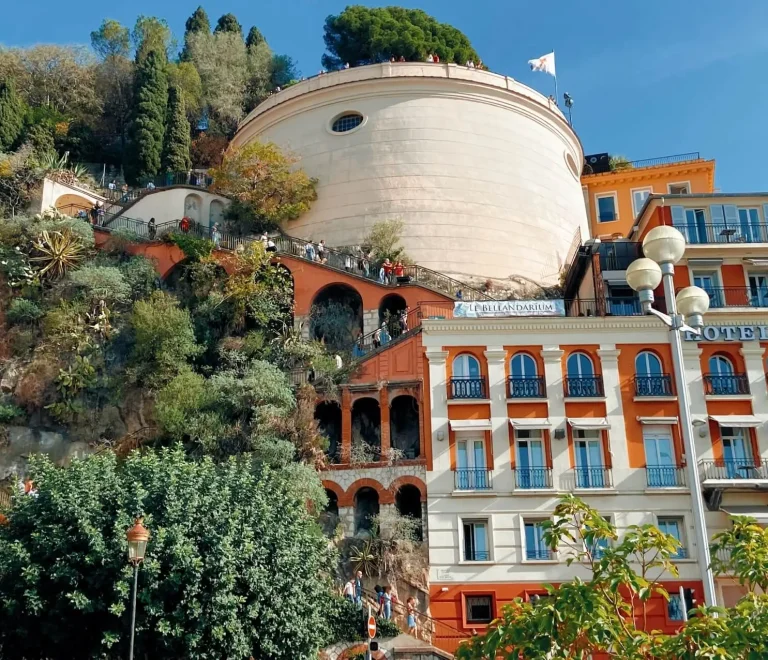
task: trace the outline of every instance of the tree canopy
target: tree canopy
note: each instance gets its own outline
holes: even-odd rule
[[[173,86],[169,88],[168,115],[165,134],[162,159],[162,169],[167,172],[186,172],[191,168],[190,155],[190,126],[186,114],[184,98],[179,87]]]
[[[163,53],[152,49],[144,59],[140,60],[137,68],[135,87],[135,115],[133,125],[133,148],[134,158],[129,169],[133,174],[133,178],[137,180],[154,177],[160,170],[168,102],[168,85]]]
[[[322,65],[329,69],[337,69],[348,63],[353,66],[357,66],[390,60],[392,56],[403,57],[408,61],[424,61],[429,53],[439,54],[441,61],[463,64],[468,60],[478,61],[479,57],[466,35],[451,25],[440,23],[421,10],[391,6],[371,8],[353,4],[337,15],[330,15],[325,21],[324,40],[328,52],[322,56]]]
[[[229,12],[228,14],[222,15],[218,20],[214,32],[231,32],[238,35],[242,38],[242,27],[235,16]]]
[[[24,123],[25,108],[16,91],[15,85],[11,79],[7,81],[0,81],[0,152],[8,150],[14,145],[21,135]]]

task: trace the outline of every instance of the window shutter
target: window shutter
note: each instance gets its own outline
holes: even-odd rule
[[[738,227],[739,223],[738,208],[734,205],[724,205],[723,207],[725,218],[725,222],[728,227]]]
[[[723,227],[725,223],[724,207],[721,205],[714,205],[710,207],[710,212],[711,220],[713,227]]]
[[[764,204],[762,208],[763,210],[763,215],[762,226],[768,225],[768,204]]]
[[[685,233],[685,227],[686,223],[685,212],[684,207],[680,206],[671,206],[671,211],[672,223],[674,227]]]

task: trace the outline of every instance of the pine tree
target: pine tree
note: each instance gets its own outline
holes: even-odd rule
[[[265,38],[256,26],[251,27],[246,39],[246,45],[248,49],[250,49],[265,41]]]
[[[242,35],[242,27],[233,14],[229,13],[221,16],[218,20],[217,25],[214,31],[215,33],[224,32],[230,32]]]
[[[11,80],[6,81],[0,81],[0,151],[10,150],[21,134],[23,128],[24,112],[24,105],[16,92],[15,86]]]
[[[166,61],[164,55],[152,49],[136,67],[135,111],[133,129],[133,178],[138,181],[154,177],[160,169],[168,101],[168,84],[165,69]]]
[[[211,33],[211,28],[209,18],[202,6],[198,6],[194,13],[188,18],[185,24],[184,46],[180,56],[180,61],[190,61],[189,46],[189,36],[198,33]]]
[[[168,105],[168,117],[166,127],[162,163],[163,170],[167,172],[186,172],[191,168],[190,157],[190,125],[186,115],[184,99],[178,87],[173,86],[169,88]]]

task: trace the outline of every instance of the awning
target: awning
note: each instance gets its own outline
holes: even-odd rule
[[[761,419],[754,415],[711,415],[710,419],[716,422],[718,425],[726,427],[749,428],[759,427],[763,423]]]
[[[678,424],[678,417],[660,417],[638,416],[637,421],[644,425],[674,425]]]
[[[454,431],[492,430],[491,419],[472,419],[470,420],[450,420],[450,429]]]
[[[755,518],[760,523],[768,523],[768,507],[760,507],[752,505],[730,505],[728,506],[721,506],[721,510],[733,516],[749,516]]]
[[[567,420],[569,425],[574,429],[585,430],[606,430],[611,428],[606,418],[568,418]]]
[[[548,418],[510,418],[509,421],[512,426],[517,429],[549,429],[552,425]]]

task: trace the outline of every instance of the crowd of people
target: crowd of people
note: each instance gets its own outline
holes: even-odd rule
[[[390,620],[394,619],[394,608],[399,602],[398,598],[391,585],[381,586],[377,584],[374,588],[375,598],[372,604],[379,617]],[[344,586],[342,590],[342,596],[347,599],[358,607],[362,607],[364,591],[363,586],[363,573],[359,570]],[[408,633],[417,636],[417,600],[413,597],[409,597],[405,603],[406,624]]]

